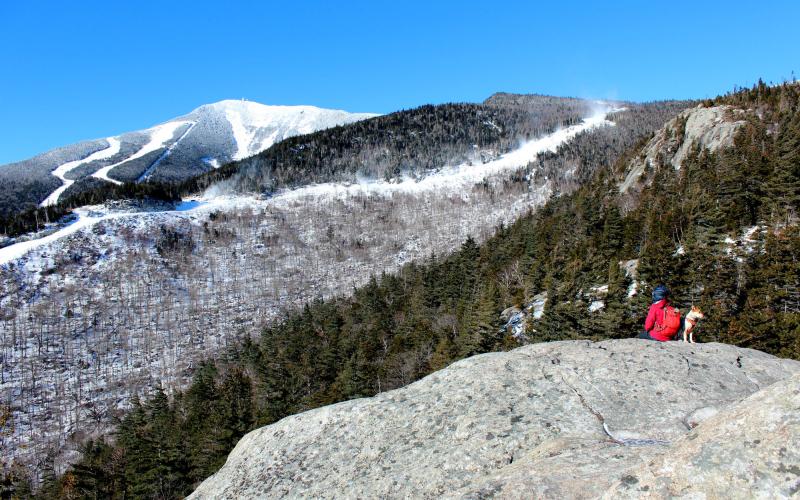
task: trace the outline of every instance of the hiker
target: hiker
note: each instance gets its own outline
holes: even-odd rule
[[[645,321],[644,330],[637,338],[665,342],[673,339],[680,329],[681,325],[681,321],[680,312],[672,306],[669,299],[670,293],[667,287],[663,284],[657,286],[652,293],[653,302],[649,309],[647,317]]]

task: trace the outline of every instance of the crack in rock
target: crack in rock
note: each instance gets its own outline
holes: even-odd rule
[[[639,438],[623,438],[615,436],[608,426],[605,418],[600,412],[596,410],[588,403],[583,395],[577,388],[570,384],[562,374],[561,378],[565,385],[571,389],[578,397],[580,402],[584,408],[596,417],[600,423],[605,433],[610,439],[613,442],[620,445],[633,447],[642,446],[666,446],[670,445],[670,441],[647,438],[637,439]]]

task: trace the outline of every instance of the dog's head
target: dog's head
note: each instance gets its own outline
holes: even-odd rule
[[[703,313],[700,309],[699,307],[693,305],[691,308],[690,314],[694,317],[700,319],[704,318],[704,314]]]

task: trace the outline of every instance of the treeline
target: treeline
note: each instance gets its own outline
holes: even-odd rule
[[[317,182],[356,180],[356,175],[379,179],[395,177],[403,173],[418,173],[467,160],[476,153],[475,149],[492,149],[501,154],[517,146],[519,141],[547,133],[558,127],[578,123],[588,112],[588,103],[582,100],[549,98],[536,105],[517,106],[513,105],[459,104],[427,105],[305,135],[287,139],[252,157],[230,164],[186,182],[182,189],[186,192],[197,192],[226,179],[225,188],[241,192],[269,192],[276,189]]]
[[[178,201],[181,197],[177,187],[165,184],[143,183],[139,184],[127,183],[120,185],[97,180],[91,181],[91,188],[78,190],[67,190],[57,205],[32,208],[6,215],[0,215],[0,234],[11,237],[42,229],[47,223],[56,222],[69,213],[75,208],[87,205],[98,204],[113,200],[135,199],[139,200],[150,199],[165,201]]]

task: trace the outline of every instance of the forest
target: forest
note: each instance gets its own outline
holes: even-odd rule
[[[499,229],[481,245],[468,238],[457,252],[406,265],[398,273],[375,276],[348,297],[311,301],[305,307],[198,367],[191,386],[170,399],[163,392],[139,402],[121,420],[114,438],[86,442],[82,460],[58,478],[53,472],[36,495],[49,498],[177,498],[190,492],[195,484],[217,470],[236,441],[247,431],[300,411],[400,387],[465,356],[518,346],[498,317],[508,306],[523,306],[537,293],[548,292],[543,317],[527,327],[529,341],[633,337],[639,330],[653,285],[664,282],[673,290],[678,306],[699,305],[708,315],[698,328],[699,341],[720,341],[800,360],[800,130],[800,89],[792,83],[774,87],[759,85],[705,102],[705,106],[728,105],[747,110],[747,124],[738,131],[733,147],[713,153],[694,150],[677,173],[671,165],[656,165],[647,172],[635,205],[624,203],[617,188],[636,149],[595,172],[588,183],[547,203],[543,208]],[[32,496],[23,469],[6,474],[4,496]],[[604,308],[593,312],[587,307],[586,291],[607,284]],[[638,260],[635,279],[621,264]],[[635,281],[639,293],[628,296]]]
[[[109,434],[135,394],[144,399],[159,386],[169,395],[188,386],[197,363],[214,357],[244,336],[258,335],[262,326],[315,299],[350,295],[352,290],[367,283],[370,275],[396,271],[405,263],[432,255],[450,255],[470,234],[479,244],[491,236],[499,222],[508,224],[547,201],[552,194],[569,192],[577,186],[576,176],[588,176],[606,159],[614,159],[687,106],[671,101],[639,105],[613,115],[614,123],[584,131],[555,151],[518,163],[519,167],[490,175],[475,184],[461,184],[456,177],[447,177],[452,184],[425,191],[356,191],[344,198],[315,195],[314,186],[263,198],[244,197],[246,206],[192,215],[145,213],[103,221],[88,231],[32,252],[0,271],[0,354],[4,361],[0,376],[14,431],[0,437],[8,460],[24,464],[35,479],[41,469],[61,470],[76,457],[84,439]],[[483,168],[478,160],[464,171]],[[395,184],[379,182],[385,189]]]
[[[38,203],[59,185],[59,180],[42,170],[21,175],[26,163],[13,164],[0,171],[0,179],[7,178],[8,189],[0,197],[0,233],[10,237],[41,229],[47,222],[55,222],[75,208],[88,204],[126,198],[151,198],[169,200],[198,193],[210,186],[225,181],[224,188],[238,192],[270,193],[277,189],[315,182],[338,180],[354,181],[357,177],[390,178],[409,172],[421,173],[426,170],[464,161],[474,156],[477,150],[494,150],[498,155],[518,146],[518,141],[544,134],[558,127],[576,123],[589,112],[589,103],[583,100],[530,95],[524,102],[508,102],[489,99],[486,104],[459,104],[427,105],[282,141],[258,155],[235,162],[185,181],[175,181],[159,178],[143,182],[128,182],[119,186],[89,177],[80,180],[67,189],[56,206],[37,208]],[[134,181],[158,155],[154,153],[117,169],[123,181]],[[48,158],[54,169],[59,158]]]

